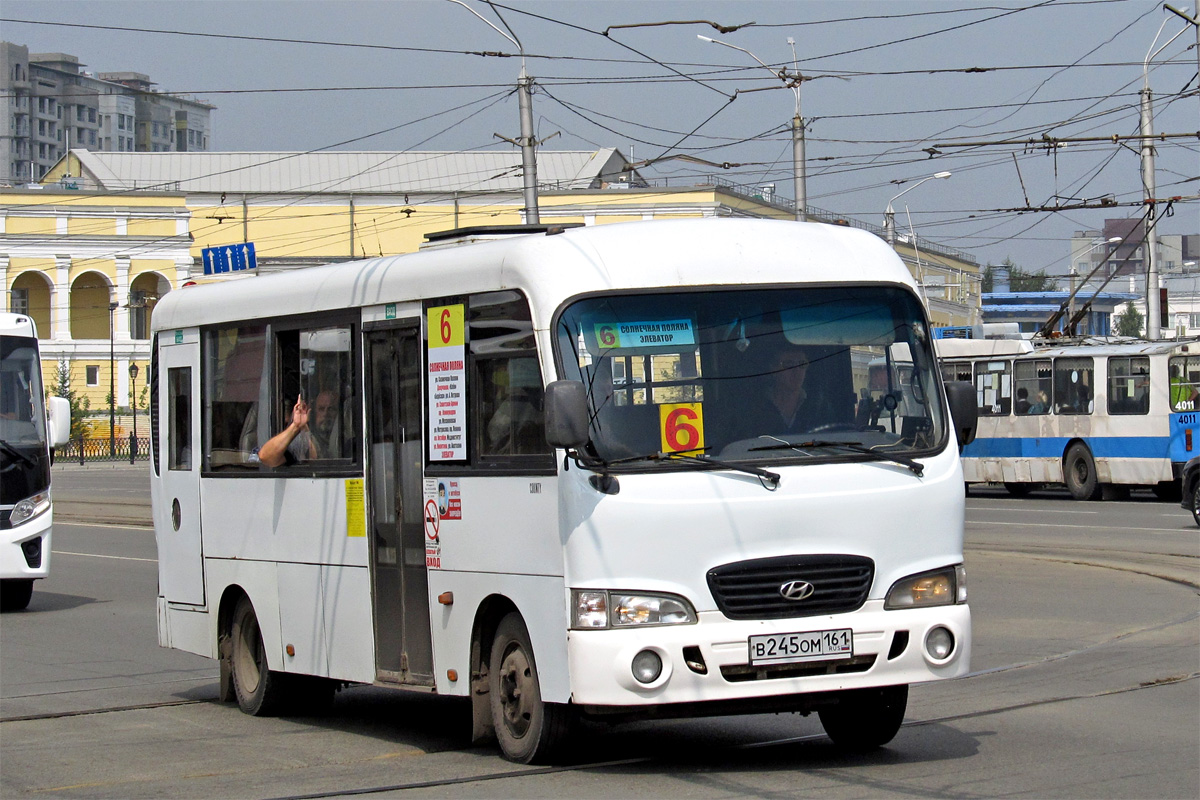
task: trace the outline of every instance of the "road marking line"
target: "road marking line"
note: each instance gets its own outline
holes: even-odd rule
[[[118,560],[125,560],[154,563],[157,563],[157,559],[153,559],[132,557],[127,557],[107,555],[52,550],[52,555],[60,555],[89,557]]]
[[[1015,522],[1008,522],[977,520],[965,520],[966,524],[985,526],[1009,526],[1032,527],[1073,528],[1092,530],[1112,530],[1141,533],[1150,533],[1154,532],[1184,534],[1195,533],[1184,529],[1140,528],[1131,529],[1127,526],[1074,525],[1057,523]]]

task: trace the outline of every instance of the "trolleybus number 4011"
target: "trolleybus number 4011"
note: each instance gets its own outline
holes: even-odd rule
[[[765,665],[849,658],[853,656],[852,629],[846,629],[749,636],[749,656],[751,665]]]

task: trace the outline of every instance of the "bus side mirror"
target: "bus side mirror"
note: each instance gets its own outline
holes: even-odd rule
[[[968,445],[975,439],[978,417],[978,410],[974,386],[970,382],[960,381],[946,381],[945,387],[952,419],[960,446]]]
[[[545,390],[545,420],[546,440],[552,447],[571,448],[581,448],[588,441],[588,427],[587,392],[582,382],[570,380],[559,380],[548,383]]]
[[[48,402],[48,423],[49,444],[51,448],[56,448],[67,444],[70,438],[71,418],[71,409],[69,401],[62,397],[49,397]]]

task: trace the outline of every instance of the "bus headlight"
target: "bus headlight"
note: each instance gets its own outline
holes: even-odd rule
[[[12,510],[10,517],[10,524],[14,527],[34,518],[50,509],[50,494],[48,490],[19,501]]]
[[[887,594],[884,607],[888,610],[965,603],[967,599],[965,567],[961,564],[952,567],[948,567],[907,577],[895,583]]]
[[[572,590],[572,629],[587,629],[655,625],[687,624],[696,622],[695,611],[687,600],[675,595],[651,593],[634,593],[599,590]]]

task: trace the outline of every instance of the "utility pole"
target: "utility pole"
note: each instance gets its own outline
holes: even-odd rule
[[[797,221],[807,221],[806,161],[805,152],[806,125],[801,112],[801,89],[803,78],[799,72],[795,48],[795,41],[793,37],[788,37],[787,42],[792,49],[794,78],[796,82],[794,87],[795,101],[795,111],[792,123],[794,196],[796,201],[796,212],[795,217]]]
[[[522,154],[522,165],[526,224],[540,224],[537,189],[537,173],[532,108],[532,79],[527,74],[523,64],[518,81],[518,94],[520,117],[520,142]]]
[[[1156,191],[1154,149],[1150,139],[1153,133],[1152,114],[1152,99],[1147,76],[1140,94],[1140,132],[1143,136],[1141,148],[1141,173],[1144,198],[1148,206],[1147,226],[1144,241],[1147,269],[1146,296],[1147,317],[1146,324],[1147,339],[1156,340],[1160,337],[1161,308],[1158,281],[1156,213],[1155,203]]]

